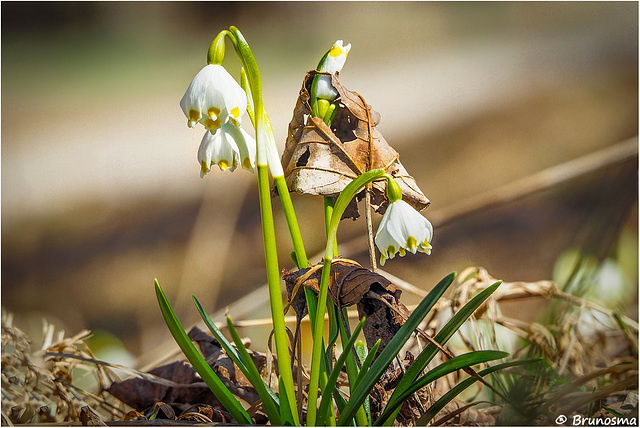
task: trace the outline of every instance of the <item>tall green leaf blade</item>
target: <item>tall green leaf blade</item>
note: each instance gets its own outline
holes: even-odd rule
[[[500,351],[473,351],[453,358],[444,362],[421,377],[394,399],[389,401],[383,412],[376,421],[374,425],[380,426],[391,417],[395,418],[395,410],[399,409],[402,403],[413,393],[439,378],[455,371],[474,365],[493,360],[502,359],[510,354]]]
[[[245,364],[236,350],[226,338],[211,319],[195,296],[192,297],[197,309],[201,316],[205,324],[216,339],[221,345],[227,354],[241,370],[245,376],[253,382],[250,376],[248,367]],[[279,400],[277,394],[260,378],[262,383],[264,384],[267,391],[274,402],[279,406]],[[250,363],[254,363],[251,359]]]
[[[339,328],[343,349],[348,349],[349,352],[345,361],[346,365],[349,384],[349,390],[352,391],[355,387],[355,383],[359,373],[358,366],[354,355],[351,351],[353,347],[354,350],[355,343],[350,346],[346,345],[349,340],[345,323],[348,323],[348,316],[346,307],[339,309],[336,307],[335,313],[341,313],[342,316],[336,315],[336,318],[339,319]],[[368,426],[369,422],[363,405],[356,413],[355,417],[357,426]],[[360,333],[354,334],[352,335],[356,336]]]
[[[280,388],[280,393],[282,397],[280,409],[281,409],[281,419],[283,425],[292,426],[297,425],[296,420],[298,416],[294,417],[292,407],[289,405],[290,401],[287,395],[288,391],[287,388]],[[278,378],[278,384],[282,385],[283,380],[281,374]]]
[[[358,386],[368,371],[375,357],[375,355],[381,343],[381,339],[378,339],[369,352],[364,361],[360,370],[360,372],[354,384],[354,388]]]
[[[352,393],[349,402],[341,414],[338,424],[342,426],[350,424],[351,420],[375,384],[413,332],[442,295],[451,284],[455,277],[455,273],[451,273],[441,280],[422,301],[380,354],[373,363],[368,371]]]
[[[281,410],[269,393],[270,389],[265,384],[258,370],[245,347],[230,317],[227,317],[227,323],[230,334],[236,345],[239,354],[246,367],[247,371],[245,374],[255,389],[262,401],[266,413],[272,425],[282,425],[281,414]],[[294,418],[290,418],[292,422]]]
[[[469,377],[455,386],[436,401],[416,422],[416,426],[425,426],[452,400],[466,389],[478,381],[477,378]],[[511,367],[525,365],[541,361],[541,359],[530,359],[532,360],[514,361],[505,363],[494,366],[478,372],[479,376],[483,377],[496,371]]]
[[[235,397],[222,382],[213,371],[195,347],[175,315],[157,280],[155,280],[155,286],[157,299],[163,316],[168,327],[174,339],[194,368],[221,403],[237,422],[241,424],[253,424],[252,419]]]
[[[318,424],[322,425],[324,421],[326,411],[328,410],[332,395],[329,390],[333,388],[336,383],[343,366],[347,359],[347,357],[351,355],[351,349],[354,345],[364,325],[366,317],[363,317],[354,331],[349,341],[345,345],[341,354],[328,378],[326,387],[324,391],[322,391],[322,398],[318,413]]]
[[[477,309],[498,287],[502,281],[498,281],[488,287],[473,298],[454,315],[433,339],[439,344],[443,346],[464,323]],[[394,391],[389,401],[390,402],[394,400],[412,385],[415,380],[431,361],[440,350],[430,342],[414,361],[408,369]],[[386,419],[385,426],[391,426],[399,410],[397,408],[393,417]]]
[[[366,347],[362,341],[358,341],[356,344],[356,348],[359,358],[361,361],[361,369],[351,389],[355,389],[369,369],[374,359],[378,349],[381,344],[381,339],[378,339],[372,347],[370,352],[367,355]],[[370,397],[368,396],[364,399],[363,405],[368,421],[367,425],[371,425],[372,420],[370,405]]]

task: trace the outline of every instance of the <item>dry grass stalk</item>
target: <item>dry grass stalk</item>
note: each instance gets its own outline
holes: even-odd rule
[[[52,423],[105,425],[104,420],[119,419],[124,413],[123,405],[103,391],[117,378],[109,368],[102,364],[93,365],[86,361],[95,360],[94,355],[84,342],[89,336],[89,332],[85,330],[72,337],[64,338],[64,331],[56,331],[54,326],[45,322],[43,344],[35,350],[30,338],[19,329],[13,326],[13,316],[2,311],[2,425]],[[74,378],[87,374],[93,377],[97,385],[95,394],[74,385]]]

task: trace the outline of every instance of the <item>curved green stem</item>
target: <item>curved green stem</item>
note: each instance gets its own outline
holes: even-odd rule
[[[215,64],[220,65],[223,61],[225,53],[225,42],[224,40],[225,36],[229,36],[233,41],[233,36],[228,30],[224,30],[219,33],[211,44],[208,51],[207,56],[207,64]]]
[[[307,425],[311,426],[315,425],[317,413],[318,385],[320,371],[322,344],[324,324],[324,314],[326,308],[331,267],[336,239],[337,229],[342,215],[353,198],[366,184],[387,176],[383,169],[375,169],[367,172],[354,179],[340,194],[335,203],[327,231],[327,239],[318,296],[318,302],[315,322],[313,326],[313,345],[309,391]]]

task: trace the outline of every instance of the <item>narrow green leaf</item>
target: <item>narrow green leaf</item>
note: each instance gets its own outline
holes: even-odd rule
[[[456,385],[439,399],[417,420],[416,425],[421,426],[426,426],[448,403],[465,390],[476,382],[477,378],[469,377]],[[525,365],[541,361],[541,358],[527,360],[509,362],[490,367],[479,372],[478,371],[479,376],[483,377],[496,371],[511,367]]]
[[[339,309],[335,307],[336,316],[339,320],[339,327],[343,348],[349,350],[345,363],[346,363],[349,385],[349,390],[352,391],[355,387],[355,383],[359,373],[358,366],[355,357],[351,351],[354,346],[355,345],[349,346],[347,344],[349,340],[345,323],[348,323],[348,316],[346,307]],[[369,425],[364,407],[361,406],[356,413],[355,417],[357,426],[365,426]],[[353,336],[358,336],[354,332]]]
[[[337,361],[327,381],[327,387],[322,393],[322,398],[318,413],[319,418],[318,422],[319,426],[323,424],[325,418],[325,414],[329,406],[331,395],[329,392],[328,388],[333,388],[336,383],[341,370],[347,359],[347,357],[351,355],[351,349],[355,343],[363,327],[366,318],[364,316],[358,325],[355,329],[350,339],[343,347],[343,351]]]
[[[381,343],[381,339],[378,339],[369,352],[364,361],[360,370],[360,372],[354,384],[354,389],[360,383],[366,374],[370,367]]]
[[[192,297],[197,309],[201,316],[205,324],[216,339],[221,345],[227,354],[234,362],[248,379],[253,383],[251,379],[248,367],[245,364],[236,350],[226,338],[211,319],[195,296]],[[263,383],[267,391],[276,405],[279,405],[279,400],[277,394],[260,378],[261,382]],[[253,365],[253,359],[248,361]],[[260,398],[264,401],[263,397]]]
[[[404,401],[412,394],[435,380],[452,372],[474,365],[490,361],[504,358],[510,354],[500,351],[488,351],[474,351],[458,356],[446,361],[427,373],[412,384],[393,400],[389,401],[383,412],[376,421],[374,425],[379,426],[393,415],[395,420],[395,410],[399,408]]]
[[[201,355],[197,350],[178,320],[173,311],[157,280],[155,280],[155,286],[157,299],[163,316],[168,327],[174,339],[194,368],[199,374],[207,385],[222,404],[237,422],[241,424],[253,424],[252,419],[233,395],[217,376]]]
[[[254,387],[262,401],[265,412],[269,418],[271,425],[281,425],[281,410],[269,392],[270,390],[265,384],[258,370],[245,347],[230,317],[227,316],[227,323],[230,334],[235,344],[242,361],[247,371],[245,375]]]
[[[288,426],[293,426],[297,425],[297,414],[294,419],[293,411],[289,403],[290,401],[288,396],[287,398],[287,393],[288,393],[286,388],[280,388],[280,394],[282,395],[281,406],[281,414],[282,424]],[[279,386],[283,382],[282,375],[278,376],[278,380]]]
[[[372,347],[370,352],[367,353],[366,347],[362,341],[356,342],[356,351],[361,362],[361,367],[357,378],[351,389],[355,389],[368,370],[374,358],[381,343],[381,339],[378,339]],[[370,403],[370,398],[368,395],[363,402],[363,407],[367,416],[368,426],[370,426],[372,422]]]
[[[337,424],[343,426],[349,424],[351,420],[375,384],[381,376],[407,340],[423,319],[450,285],[455,277],[455,273],[451,273],[441,280],[422,301],[374,362],[364,377],[352,393],[349,401],[342,413]]]
[[[473,298],[455,314],[452,318],[438,333],[433,339],[438,343],[443,346],[462,325],[475,311],[497,288],[502,282],[498,281],[485,289]],[[431,361],[440,350],[430,342],[409,367],[390,398],[389,402],[394,400],[412,385],[415,380]],[[390,426],[393,422],[399,410],[398,408],[393,417],[387,419],[385,425]]]

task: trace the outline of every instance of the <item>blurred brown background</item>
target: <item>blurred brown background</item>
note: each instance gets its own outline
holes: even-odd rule
[[[244,171],[214,172],[200,180],[196,152],[204,131],[188,129],[178,103],[192,78],[204,64],[209,43],[220,30],[236,24],[246,37],[261,68],[265,100],[281,150],[302,79],[337,38],[353,45],[340,82],[361,94],[383,117],[379,129],[433,204],[423,213],[435,223],[434,254],[396,258],[385,265],[386,270],[427,290],[447,273],[471,265],[485,266],[494,277],[510,281],[550,279],[557,255],[575,245],[604,258],[622,233],[636,262],[632,283],[637,285],[637,160],[594,173],[518,200],[448,220],[445,209],[500,186],[637,136],[638,124],[638,5],[634,2],[465,3],[387,2],[252,3],[2,2],[2,305],[26,324],[38,325],[43,315],[72,334],[83,328],[115,334],[134,355],[143,355],[169,339],[154,298],[153,278],[159,279],[185,325],[199,319],[189,299],[193,293],[213,312],[260,288],[265,280],[255,177]],[[293,196],[309,254],[319,254],[323,247],[322,200]],[[342,254],[366,263],[365,226],[361,220],[341,226]],[[282,267],[291,267],[289,238],[279,204],[275,203]],[[229,45],[225,64],[237,78],[239,66]]]

